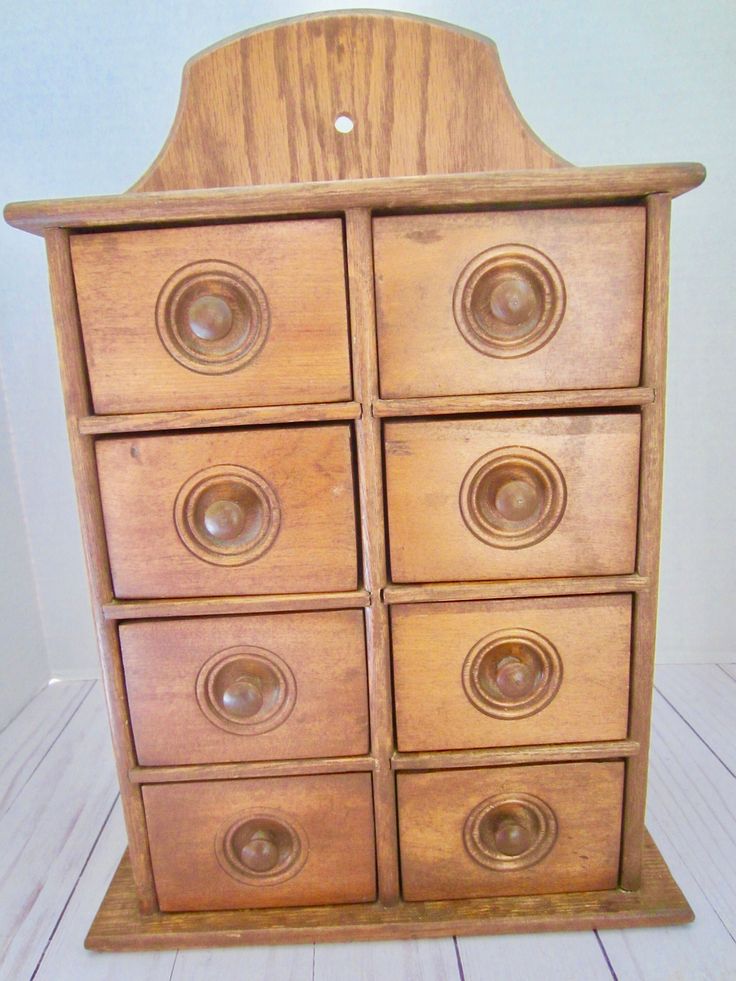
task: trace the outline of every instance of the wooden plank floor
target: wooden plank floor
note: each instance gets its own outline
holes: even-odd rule
[[[685,927],[587,933],[388,942],[111,955],[84,951],[83,939],[124,848],[124,835],[101,692],[96,683],[56,683],[44,689],[0,735],[0,979],[167,981],[261,981],[491,981],[563,981],[607,979],[736,979],[736,665],[662,665],[657,672],[648,826],[696,914],[696,923]]]

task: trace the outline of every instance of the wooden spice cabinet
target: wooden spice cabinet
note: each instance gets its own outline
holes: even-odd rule
[[[704,180],[700,164],[577,169],[542,145],[517,113],[491,41],[422,18],[357,12],[301,18],[240,35],[190,61],[175,126],[157,160],[132,191],[117,197],[9,205],[6,220],[45,237],[73,464],[129,846],[86,940],[104,950],[675,924],[693,916],[644,828],[658,571],[670,200]]]

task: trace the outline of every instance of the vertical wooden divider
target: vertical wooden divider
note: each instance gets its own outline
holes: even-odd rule
[[[395,780],[391,767],[393,736],[392,688],[388,610],[383,600],[382,591],[387,579],[387,570],[384,519],[381,423],[372,413],[372,400],[378,397],[378,370],[373,273],[372,217],[370,209],[349,209],[345,212],[348,279],[352,346],[354,398],[362,404],[362,416],[356,422],[356,437],[364,584],[371,595],[371,604],[365,611],[366,623],[371,733],[371,750],[375,763],[373,778],[379,900],[386,905],[396,904],[399,898],[399,883]]]
[[[93,437],[80,435],[77,420],[93,412],[84,368],[85,362],[76,298],[68,231],[50,228],[45,234],[49,266],[50,288],[63,391],[66,406],[68,433],[85,557],[98,642],[103,682],[113,740],[114,751],[129,845],[130,859],[142,913],[150,913],[158,908],[147,837],[141,787],[130,782],[129,772],[136,764],[116,622],[105,620],[101,606],[114,598],[105,536]]]
[[[639,513],[637,551],[637,573],[650,581],[648,587],[634,593],[629,737],[640,744],[640,753],[626,761],[621,868],[621,888],[635,891],[641,884],[642,860],[656,632],[661,515],[665,405],[670,216],[671,198],[665,194],[655,194],[647,198],[645,302],[644,315],[644,341],[641,384],[655,389],[655,400],[642,407]]]

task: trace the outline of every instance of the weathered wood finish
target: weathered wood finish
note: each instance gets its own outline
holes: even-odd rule
[[[628,682],[631,628],[631,597],[611,596],[498,601],[433,605],[400,605],[391,607],[397,746],[401,752],[625,739],[628,728]],[[493,653],[491,637],[508,649],[507,660],[531,632],[531,639],[550,646],[558,658],[557,687],[549,677],[548,700],[519,710],[515,698],[499,699],[500,704],[473,700],[469,672],[474,648],[480,644],[479,657]]]
[[[98,414],[172,411],[349,400],[351,392],[341,224],[335,219],[241,224],[182,229],[163,229],[75,236],[72,240],[74,271],[94,406]],[[248,295],[260,288],[259,335],[243,363],[233,362],[224,373],[211,373],[212,360],[206,349],[201,363],[176,359],[161,340],[167,326],[191,316],[191,308],[182,299],[180,315],[159,300],[172,277],[181,280],[181,291],[201,278],[206,295],[217,291],[216,272],[207,272],[215,264],[236,282],[248,277]],[[246,329],[252,331],[257,311],[245,309]],[[227,305],[234,309],[238,302],[229,296]],[[224,341],[228,341],[236,329],[234,323]]]
[[[144,786],[143,790],[159,904],[162,910],[192,910],[366,902],[375,899],[375,865],[370,774],[358,773],[232,781]],[[231,825],[248,820],[265,823],[265,815],[273,815],[273,820],[289,824],[298,840],[299,857],[289,878],[242,881],[228,871],[226,855],[216,855],[218,836]]]
[[[350,590],[357,587],[357,556],[350,437],[347,424],[162,436],[116,436],[96,442],[103,506],[116,597],[122,598],[178,597],[297,591]],[[216,468],[242,468],[261,477],[276,501],[261,506],[261,522],[271,522],[274,536],[270,546],[255,558],[236,565],[214,563],[205,552],[195,554],[180,533],[174,508],[189,480],[207,477]],[[202,523],[195,513],[191,524]]]
[[[121,625],[120,635],[127,690],[138,761],[143,766],[229,762],[360,755],[369,752],[363,613],[356,610],[342,611],[140,622]],[[255,678],[243,694],[264,699],[263,710],[234,716],[223,709],[222,699],[238,700],[237,678]],[[217,667],[231,673],[217,686]],[[208,691],[207,677],[215,690]]]
[[[391,572],[393,581],[410,582],[617,574],[634,572],[638,481],[639,415],[614,413],[567,416],[392,422],[385,423],[385,438]],[[461,511],[466,476],[480,459],[503,448],[519,450],[525,461],[529,448],[552,461],[560,472],[560,497],[566,487],[566,504],[558,523],[541,541],[520,547],[499,547],[477,537]]]
[[[524,894],[554,893],[615,888],[618,879],[623,763],[572,763],[531,767],[401,774],[397,776],[403,897],[408,901]],[[502,796],[531,795],[548,806],[557,820],[556,835],[549,831],[548,853],[529,866],[490,870],[472,857],[468,849],[468,818],[479,803]]]
[[[615,207],[377,218],[374,222],[377,314],[381,396],[385,398],[443,396],[543,390],[547,388],[570,389],[630,387],[639,384],[641,348],[645,215],[643,207]],[[557,323],[550,323],[551,334],[541,336],[531,351],[511,345],[503,356],[482,349],[490,334],[483,328],[477,335],[466,327],[458,293],[465,267],[484,255],[489,257],[480,269],[505,262],[506,276],[519,265],[513,283],[531,287],[541,273],[533,271],[538,261],[545,261],[558,281],[546,283],[550,303],[559,306]],[[478,298],[483,316],[490,313],[481,281],[465,287],[469,297]],[[527,250],[535,266],[520,265],[523,250]],[[507,338],[512,327],[500,322],[497,329]],[[503,314],[515,320],[512,309]]]
[[[413,17],[360,11],[275,24],[227,41],[191,61],[171,137],[134,192],[119,197],[10,205],[7,221],[48,238],[55,319],[82,524],[130,847],[87,940],[93,948],[121,949],[685,923],[692,915],[643,829],[658,560],[669,200],[704,180],[700,164],[572,169],[537,140],[512,103],[491,42]],[[451,293],[472,256],[513,240],[551,255],[543,283],[566,285],[547,344],[493,363],[455,329]],[[174,334],[157,334],[156,297],[182,265],[199,261],[240,265],[255,313],[281,325],[233,372],[184,368]],[[237,645],[234,622],[254,630],[226,705],[281,705],[282,682],[309,666],[310,678],[277,726],[254,734],[253,751],[230,752],[230,729],[211,742],[188,720],[198,666]],[[537,652],[555,680],[557,644],[568,663],[555,697],[526,718],[491,717],[476,707],[527,687]],[[497,851],[555,823],[536,790],[563,816],[550,849],[526,867],[514,851],[511,887],[546,895],[488,899],[510,888]],[[466,845],[450,828],[483,790],[522,794],[499,825],[478,810]],[[205,295],[188,327],[226,360],[228,311]],[[534,620],[520,647],[477,647],[523,612]],[[467,723],[437,696],[467,685],[482,725]],[[260,530],[240,521],[250,493],[284,523]],[[281,637],[295,668],[269,674],[257,654]],[[198,474],[215,466],[241,470],[225,475],[225,495],[202,498]],[[271,801],[274,810],[254,837],[242,811]],[[400,748],[394,735],[390,619],[393,612]],[[403,894],[399,871],[396,783],[402,796]],[[320,620],[323,632],[314,647],[298,624]],[[300,743],[282,736],[304,706]],[[225,688],[203,682],[208,713]],[[499,483],[494,450],[513,449]],[[476,658],[461,678],[461,637]],[[380,302],[381,392],[375,302],[376,270]],[[628,626],[631,612],[631,691],[626,705]],[[253,883],[253,871],[277,875],[271,887]],[[310,851],[289,850],[305,829]],[[351,132],[335,129],[337,115],[351,116]],[[279,908],[204,912],[244,904]],[[406,901],[412,895],[439,895],[441,901]],[[120,631],[131,684],[126,689]],[[292,826],[280,808],[293,804]]]

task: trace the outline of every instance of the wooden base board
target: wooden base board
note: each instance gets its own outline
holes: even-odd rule
[[[647,833],[644,847],[642,888],[637,892],[609,891],[473,900],[403,903],[387,908],[376,904],[286,909],[140,914],[127,852],[123,857],[85,941],[87,948],[102,951],[125,951],[266,944],[284,944],[379,939],[405,939],[457,935],[520,933],[673,925],[690,922],[694,915],[654,843]]]

